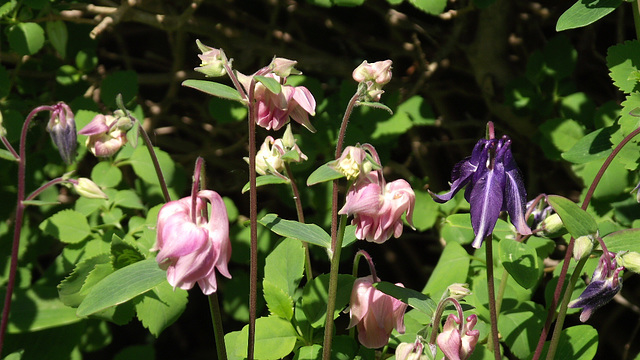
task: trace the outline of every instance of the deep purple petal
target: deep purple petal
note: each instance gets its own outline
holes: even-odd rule
[[[510,148],[506,148],[503,160],[505,171],[505,195],[504,200],[506,209],[510,217],[512,223],[520,234],[525,235],[531,235],[531,230],[527,225],[524,217],[526,206],[526,193],[520,172],[512,156]],[[509,144],[504,145],[509,147]]]
[[[472,226],[476,236],[472,244],[473,248],[480,248],[485,237],[492,233],[500,213],[503,201],[503,197],[505,181],[504,167],[501,163],[495,162],[494,169],[483,171],[478,179],[474,183],[470,196],[470,207]]]
[[[450,191],[444,194],[440,195],[435,194],[429,191],[430,194],[436,202],[441,203],[449,201],[461,189],[471,181],[471,176],[477,171],[484,153],[485,153],[485,146],[488,140],[482,139],[476,143],[472,152],[472,155],[457,163],[452,170],[451,177],[451,187]]]
[[[622,283],[619,281],[617,286],[612,286],[612,280],[598,280],[590,283],[585,289],[578,299],[571,302],[568,306],[571,308],[583,308],[583,311],[580,317],[581,322],[585,322],[595,310],[603,306],[613,299],[613,298],[621,289]]]

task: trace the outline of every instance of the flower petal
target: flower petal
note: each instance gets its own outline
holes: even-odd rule
[[[495,162],[493,170],[488,169],[480,173],[478,179],[474,179],[474,183],[470,193],[470,209],[472,225],[475,234],[475,238],[472,244],[473,248],[480,248],[485,237],[492,233],[500,213],[503,201],[503,189],[505,181],[504,168],[501,163]]]

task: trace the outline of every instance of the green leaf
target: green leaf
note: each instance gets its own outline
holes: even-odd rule
[[[275,94],[279,94],[281,91],[281,87],[280,83],[273,78],[257,75],[253,77],[257,82],[262,83],[271,93]]]
[[[162,282],[143,295],[136,301],[135,306],[137,317],[148,330],[157,338],[163,330],[176,321],[184,311],[188,302],[188,291],[181,289],[175,289],[167,282]]]
[[[389,295],[422,312],[428,316],[432,316],[436,309],[437,305],[431,298],[424,294],[411,289],[398,286],[388,282],[380,282],[373,285],[384,293]]]
[[[323,274],[318,276],[306,284],[303,290],[302,301],[302,309],[310,324],[315,328],[323,326],[325,321],[328,294],[329,278],[329,274]],[[336,300],[335,311],[333,315],[334,319],[338,317],[343,308],[349,303],[351,292],[355,279],[352,275],[342,274],[338,274],[338,286]]]
[[[132,128],[128,131],[126,135],[127,141],[133,148],[137,148],[140,136],[139,131],[140,133],[140,122],[136,120],[134,122],[133,120]]]
[[[357,103],[356,101],[356,106],[362,106],[367,107],[384,110],[388,112],[391,115],[393,115],[393,111],[387,106],[381,103],[377,102],[358,101]]]
[[[8,333],[29,333],[49,328],[57,327],[77,322],[80,320],[75,314],[75,309],[67,306],[58,298],[57,293],[54,288],[44,286],[36,285],[30,289],[16,289],[14,292],[10,315],[7,330]],[[4,297],[5,292],[1,291]]]
[[[503,266],[516,281],[520,285],[526,289],[533,287],[538,282],[539,270],[538,257],[535,249],[531,248],[528,244],[515,241],[511,239],[502,239],[499,244],[499,255]]]
[[[584,136],[583,128],[577,121],[570,119],[552,119],[547,121],[539,127],[539,133],[541,134],[539,142],[545,154],[549,159],[556,160],[561,159],[561,153],[570,149]]]
[[[101,161],[96,164],[93,168],[91,172],[91,179],[99,186],[108,188],[109,187],[114,187],[118,185],[122,179],[122,173],[119,168],[108,161]]]
[[[332,164],[335,163],[335,160],[329,162],[322,165],[311,173],[307,180],[307,186],[314,185],[323,182],[339,179],[345,176],[344,174],[336,170],[332,166]]]
[[[116,194],[112,199],[114,206],[125,208],[142,210],[144,207],[141,200],[137,194],[134,190],[126,189],[128,190],[119,190]]]
[[[598,231],[597,224],[593,217],[569,199],[556,195],[549,195],[546,199],[560,217],[570,234],[575,238],[586,235],[593,235]]]
[[[470,259],[466,251],[461,245],[456,242],[448,242],[443,251],[438,262],[422,292],[430,297],[439,299],[448,286],[454,283],[466,283],[467,275],[469,269]]]
[[[33,200],[26,200],[21,203],[26,206],[44,206],[57,205],[61,203],[57,201],[53,202],[51,201]]]
[[[218,83],[211,81],[190,79],[186,80],[182,83],[182,86],[190,87],[205,93],[222,98],[239,102],[243,102],[241,95],[235,89],[223,84]]]
[[[59,53],[62,58],[66,58],[66,49],[68,38],[68,34],[65,22],[59,20],[46,22],[45,26],[47,35],[51,43],[55,50]]]
[[[640,238],[640,229],[627,229],[625,230],[617,231],[610,234],[606,235],[603,239],[609,251],[613,252],[626,251],[631,251],[640,252],[640,241],[637,240]]]
[[[287,294],[284,290],[265,279],[263,282],[263,292],[264,298],[271,314],[282,318],[289,321],[292,319],[294,311],[293,300],[291,296]]]
[[[441,14],[444,10],[446,6],[446,0],[409,0],[409,2],[417,8],[429,14],[436,15]]]
[[[612,12],[614,10],[622,3],[622,0],[578,0],[575,4],[563,13],[558,20],[556,27],[556,31],[560,31],[587,26],[593,23]]]
[[[114,272],[95,285],[93,289],[79,306],[77,312],[77,316],[84,317],[111,307],[125,302],[155,287],[166,280],[166,272],[159,268],[154,258],[150,258],[133,264]]]
[[[93,286],[108,275],[113,272],[110,258],[108,254],[101,254],[82,261],[76,265],[72,273],[61,282],[58,286],[58,294],[61,301],[66,305],[73,307],[78,307],[91,290]],[[100,265],[109,265],[107,267]]]
[[[261,175],[256,178],[256,187],[267,185],[276,184],[288,184],[289,180],[280,176],[274,175]],[[251,183],[247,182],[242,189],[243,194],[250,190],[250,184]]]
[[[554,358],[559,359],[594,359],[596,355],[598,346],[598,331],[589,325],[579,325],[568,328],[562,330],[559,340],[557,349]],[[549,343],[547,341],[542,354],[546,357]]]
[[[580,164],[607,157],[612,151],[612,145],[609,139],[613,128],[602,128],[592,132],[576,142],[569,150],[561,154],[562,158],[570,162]]]
[[[28,55],[32,55],[38,52],[43,47],[45,38],[44,37],[44,31],[40,25],[36,23],[26,22],[28,23],[20,23],[9,28],[7,35],[11,49],[16,52],[21,56]]]
[[[640,90],[640,85],[636,78],[632,75],[640,69],[640,42],[636,40],[629,41],[609,47],[607,53],[607,65],[610,70],[610,76],[616,85],[622,91],[626,93],[632,93]],[[619,0],[617,2],[622,2]]]
[[[295,221],[281,219],[275,214],[268,214],[258,221],[259,223],[278,235],[303,241],[329,249],[331,245],[331,237],[320,227],[314,224],[305,224]]]
[[[540,334],[546,314],[546,311],[539,305],[532,302],[525,302],[516,309],[506,311],[500,315],[500,320],[498,323],[498,328],[503,340],[516,357],[522,359],[526,358],[535,351],[536,345],[540,337]],[[558,359],[578,359],[570,357],[558,357]]]
[[[117,270],[143,260],[145,259],[144,255],[132,244],[129,243],[122,239],[117,235],[113,233],[111,244],[111,248],[112,264],[114,269]]]
[[[143,181],[150,184],[159,185],[159,181],[148,151],[146,147],[137,147],[134,151],[127,163],[131,164],[134,171]],[[168,185],[172,182],[175,171],[175,165],[168,153],[155,147],[154,148],[156,155],[166,182]]]
[[[267,257],[265,261],[264,274],[264,280],[281,289],[286,294],[293,296],[298,288],[298,285],[303,276],[305,261],[305,251],[300,241],[292,238],[284,238],[271,252]]]
[[[283,358],[292,352],[295,346],[297,338],[297,334],[293,326],[290,322],[280,318],[271,316],[273,317],[263,317],[256,319],[255,332],[255,351],[254,355],[255,359],[268,360],[274,360]],[[230,345],[227,352],[232,354],[230,359],[242,359],[247,357],[248,337],[248,324],[239,332],[225,335],[225,343],[229,340]],[[233,338],[226,339],[229,335]]]
[[[56,238],[63,242],[71,244],[78,243],[90,235],[91,230],[86,217],[82,214],[73,210],[67,209],[59,212],[42,222],[39,227],[43,232]]]
[[[135,98],[138,92],[138,85],[137,72],[130,70],[125,71],[117,71],[110,74],[105,77],[101,85],[100,98],[106,106],[113,109],[117,108],[116,97],[120,94],[122,95],[124,103],[129,103]]]
[[[322,345],[314,344],[309,346],[304,346],[299,348],[293,360],[321,360],[322,356]]]

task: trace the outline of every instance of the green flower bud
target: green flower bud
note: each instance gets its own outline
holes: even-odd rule
[[[537,229],[541,231],[537,232],[540,236],[551,238],[561,236],[567,233],[567,231],[561,219],[557,213],[555,213],[545,218],[538,226]]]
[[[622,266],[631,271],[635,273],[640,273],[640,253],[626,251],[628,252],[618,252],[617,257],[618,265]]]
[[[578,261],[590,255],[594,247],[595,239],[593,235],[586,235],[575,239],[573,251],[573,256],[576,261]]]
[[[96,199],[108,199],[107,195],[101,190],[99,186],[89,179],[81,177],[77,180],[77,184],[73,183],[76,190],[78,194],[87,198]]]

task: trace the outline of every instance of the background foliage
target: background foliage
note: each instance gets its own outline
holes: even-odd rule
[[[209,186],[224,196],[231,211],[233,249],[232,280],[222,280],[220,292],[227,331],[239,330],[248,319],[247,296],[248,229],[243,226],[249,197],[240,193],[246,181],[246,109],[180,86],[182,80],[202,77],[192,69],[198,65],[196,39],[225,50],[237,70],[250,72],[266,64],[275,55],[296,60],[304,75],[297,80],[311,90],[318,102],[317,116],[312,120],[317,134],[301,133],[298,143],[311,160],[292,169],[301,179],[332,156],[327,144],[332,143],[345,105],[356,87],[350,72],[363,60],[393,59],[394,77],[383,98],[394,114],[358,107],[348,128],[346,144],[368,141],[378,148],[388,179],[403,177],[412,183],[417,199],[414,231],[381,246],[357,243],[375,257],[380,277],[438,298],[446,281],[435,266],[442,255],[455,271],[448,273],[450,281],[464,281],[477,265],[460,255],[473,237],[468,220],[455,213],[469,206],[462,200],[442,206],[434,204],[425,189],[445,190],[452,166],[468,154],[489,120],[513,139],[513,151],[523,173],[530,199],[541,192],[559,194],[578,201],[613,145],[637,126],[637,119],[627,114],[640,105],[638,77],[629,76],[639,65],[640,48],[635,39],[631,4],[619,1],[596,1],[599,14],[564,11],[580,4],[569,1],[468,0],[449,2],[440,0],[186,1],[73,2],[41,0],[12,0],[0,5],[0,107],[9,140],[16,145],[25,114],[36,105],[65,101],[73,108],[80,129],[96,114],[116,110],[115,95],[122,92],[125,101],[152,134],[152,140],[161,151],[173,197],[184,196],[196,156],[206,160]],[[141,226],[154,217],[162,198],[142,148],[127,147],[109,165],[99,164],[80,147],[80,162],[70,167],[62,166],[43,126],[35,126],[29,133],[29,152],[28,165],[27,188],[34,189],[45,181],[73,169],[111,190],[109,202],[78,200],[65,187],[45,192],[39,199],[63,204],[29,208],[20,255],[21,265],[16,303],[7,347],[20,348],[25,341],[32,345],[23,358],[58,358],[124,359],[141,358],[211,358],[211,325],[200,316],[207,307],[205,298],[194,292],[180,320],[165,329],[173,319],[150,323],[156,305],[149,295],[102,317],[126,325],[116,326],[97,318],[79,321],[72,311],[49,324],[45,312],[33,318],[33,309],[44,305],[58,315],[85,295],[67,276],[73,271],[84,283],[92,277],[96,282],[113,271],[83,273],[76,263],[92,267],[112,261],[98,256],[106,247],[114,257],[125,253],[137,260],[148,257],[153,238]],[[591,211],[598,216],[601,235],[627,227],[638,227],[639,209],[633,196],[628,194],[637,182],[637,141],[625,149],[596,192]],[[640,315],[638,277],[627,278],[621,295],[626,299],[608,304],[589,321],[599,332],[598,358],[617,358],[640,351],[634,339]],[[524,274],[510,297],[529,304],[529,309],[507,315],[500,332],[517,335],[512,328],[542,310],[545,283],[533,286],[540,274]],[[302,187],[307,221],[328,226],[328,186]],[[295,218],[287,187],[272,186],[259,189],[260,208],[276,209],[282,218]],[[505,249],[504,252],[526,252],[550,270],[562,256],[562,242],[555,250],[542,240],[526,249]],[[0,198],[12,205],[15,195],[16,166],[4,160],[0,177]],[[9,254],[13,206],[0,206],[0,248],[0,254]],[[526,357],[533,333],[508,340],[513,356]],[[259,241],[262,260],[274,246],[278,237],[262,228]],[[322,250],[312,247],[316,273],[329,271]],[[58,301],[55,286],[64,279],[69,293]],[[186,305],[186,292],[176,291],[171,300]],[[158,294],[171,292],[166,283],[153,289]],[[8,269],[8,256],[0,256],[0,269]],[[79,225],[68,229],[52,225],[70,222]],[[344,259],[352,259],[353,249],[343,252]],[[338,329],[346,328],[345,318],[339,318]],[[269,260],[259,267],[269,273]],[[579,328],[571,328],[567,336],[573,337]],[[150,246],[131,245],[134,239]],[[577,317],[569,318],[569,325],[577,324]],[[7,274],[2,270],[0,280],[5,283]],[[511,246],[501,241],[496,249]],[[460,239],[445,245],[444,239]],[[500,240],[500,222],[495,235]]]

